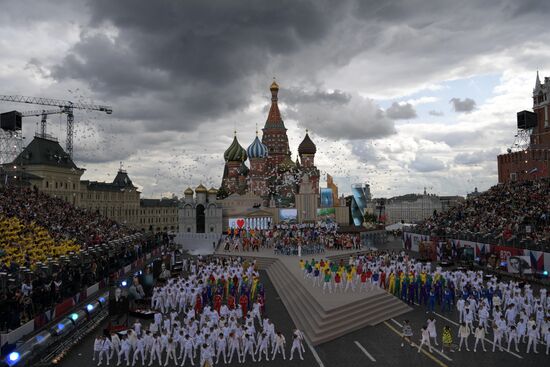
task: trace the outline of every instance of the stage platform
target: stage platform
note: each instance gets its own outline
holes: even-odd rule
[[[312,279],[305,279],[299,265],[299,257],[274,254],[273,249],[262,249],[258,252],[225,252],[221,250],[216,251],[215,256],[222,257],[232,257],[239,256],[243,258],[255,259],[259,268],[265,270],[276,289],[297,328],[303,330],[312,344],[316,345],[333,340],[343,335],[370,325],[374,325],[403,314],[412,310],[405,303],[381,289],[374,287],[366,291],[359,291],[358,286],[355,292],[350,290],[346,293],[337,292],[323,293],[321,287],[313,287]],[[325,258],[335,261],[342,259],[346,262],[350,255],[361,253],[361,250],[334,250],[319,254],[303,256],[304,260]]]

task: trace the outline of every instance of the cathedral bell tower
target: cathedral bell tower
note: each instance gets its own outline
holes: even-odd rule
[[[274,80],[270,87],[271,97],[271,105],[265,125],[263,129],[262,143],[267,147],[269,154],[267,158],[267,168],[276,172],[279,165],[284,161],[286,157],[290,157],[290,152],[288,138],[285,126],[280,113],[278,105],[278,96],[279,86]]]

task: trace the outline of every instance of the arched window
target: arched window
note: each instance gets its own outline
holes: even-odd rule
[[[205,233],[205,209],[203,205],[199,204],[196,208],[196,232],[199,233]]]

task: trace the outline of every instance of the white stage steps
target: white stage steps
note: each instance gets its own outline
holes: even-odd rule
[[[297,328],[305,332],[312,344],[316,345],[333,340],[341,336],[367,326],[371,326],[401,315],[412,310],[405,303],[384,291],[372,291],[370,296],[361,298],[355,297],[348,302],[338,306],[329,308],[326,303],[330,297],[346,297],[347,295],[327,293],[321,296],[315,295],[307,287],[312,287],[311,280],[298,278],[294,269],[288,269],[288,266],[298,266],[298,258],[294,257],[295,262],[283,261],[276,257],[257,257],[239,254],[243,258],[255,258],[259,269],[265,270],[289,313]],[[214,256],[225,257],[237,255],[235,254],[218,254]]]

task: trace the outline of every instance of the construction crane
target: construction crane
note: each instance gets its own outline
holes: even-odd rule
[[[50,110],[36,110],[21,112],[21,117],[41,116],[41,123],[40,136],[45,137],[46,137],[46,133],[47,117],[49,115],[56,114],[60,114],[67,113],[67,111],[64,107],[60,109]]]
[[[0,95],[0,101],[31,104],[49,106],[58,106],[63,112],[67,114],[67,125],[66,148],[67,152],[72,159],[73,155],[73,146],[74,124],[74,109],[80,109],[84,110],[105,112],[107,114],[112,114],[112,107],[110,106],[92,104],[47,98],[35,97],[30,97],[15,95]]]

